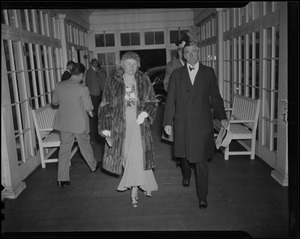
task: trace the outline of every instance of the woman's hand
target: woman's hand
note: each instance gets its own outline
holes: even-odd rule
[[[138,124],[139,125],[143,123],[146,117],[147,118],[148,117],[148,113],[144,111],[140,113],[136,121]]]
[[[110,137],[111,135],[111,131],[107,130],[103,130],[102,133],[104,135],[107,137]]]

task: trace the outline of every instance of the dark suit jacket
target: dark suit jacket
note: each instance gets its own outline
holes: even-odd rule
[[[61,78],[61,81],[68,80],[71,76],[71,74],[67,69],[63,74]]]
[[[220,95],[216,77],[213,68],[205,66],[200,63],[198,71],[193,85],[192,86],[187,67],[181,67],[173,71],[169,84],[168,90],[168,94],[165,108],[163,125],[169,125],[173,126],[174,132],[174,156],[187,158],[191,162],[198,162],[212,157],[215,151],[213,124],[211,108],[213,108],[220,120],[227,118],[225,112],[223,100]]]
[[[102,95],[103,90],[106,79],[106,73],[102,70],[97,70],[97,72],[91,67],[87,70],[86,75],[86,85],[89,89],[90,93],[90,95],[97,96]]]

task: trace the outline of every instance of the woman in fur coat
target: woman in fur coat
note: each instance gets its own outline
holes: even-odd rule
[[[138,70],[140,63],[140,58],[135,52],[127,52],[122,57],[121,61],[122,69],[118,71],[106,81],[104,89],[102,101],[99,107],[99,113],[98,128],[99,134],[106,137],[107,143],[105,147],[103,162],[102,167],[109,172],[119,175],[123,174],[117,190],[121,192],[131,188],[131,199],[133,207],[138,207],[138,188],[144,191],[145,195],[151,197],[151,192],[159,190],[152,170],[155,166],[155,156],[150,126],[154,121],[156,115],[157,103],[152,85],[148,76]]]

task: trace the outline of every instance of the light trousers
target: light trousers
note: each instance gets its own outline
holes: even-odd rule
[[[82,134],[77,134],[69,132],[60,131],[61,143],[60,147],[59,152],[58,166],[57,181],[70,181],[70,175],[69,175],[71,155],[72,147],[74,143],[75,137],[77,140],[80,151],[86,162],[92,171],[96,170],[97,162],[94,156],[93,150],[90,143],[90,137],[88,133]]]

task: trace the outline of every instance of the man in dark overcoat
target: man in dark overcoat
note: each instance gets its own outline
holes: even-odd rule
[[[195,42],[187,42],[184,47],[184,56],[187,61],[186,65],[173,71],[170,80],[168,88],[168,94],[165,108],[163,124],[166,134],[171,135],[174,127],[174,156],[181,159],[182,172],[183,176],[182,185],[187,188],[190,183],[191,171],[190,164],[195,162],[197,195],[199,199],[199,205],[200,209],[205,209],[208,205],[207,201],[208,187],[208,161],[213,155],[215,151],[214,135],[212,113],[212,108],[224,127],[228,127],[229,122],[225,114],[224,103],[220,94],[215,73],[213,68],[205,66],[199,62],[199,48]]]

